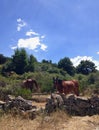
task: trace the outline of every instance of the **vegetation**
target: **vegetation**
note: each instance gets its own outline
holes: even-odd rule
[[[42,62],[38,62],[36,58],[32,55],[28,55],[25,49],[23,48],[21,49],[16,49],[14,53],[11,58],[6,57],[2,54],[0,54],[0,89],[1,93],[1,98],[3,94],[5,95],[8,94],[12,94],[16,96],[18,95],[22,95],[23,97],[30,98],[31,94],[31,92],[27,90],[22,89],[21,85],[23,80],[29,78],[34,78],[37,82],[40,88],[40,91],[49,93],[54,91],[53,88],[53,82],[52,78],[57,76],[62,79],[66,80],[77,79],[79,82],[80,88],[80,92],[83,93],[85,92],[83,91],[90,90],[90,92],[96,91],[94,92],[99,92],[99,72],[96,68],[95,64],[92,62],[87,60],[85,61],[81,61],[79,65],[76,67],[74,67],[72,62],[71,61],[68,57],[64,57],[63,59],[60,59],[58,63],[52,63],[51,59],[50,61],[43,59]]]
[[[73,64],[68,57],[59,60],[58,64],[54,63],[52,63],[51,59],[50,61],[46,60],[45,59],[40,62],[38,62],[36,58],[32,55],[28,55],[26,51],[27,50],[21,49],[16,49],[12,57],[5,57],[5,56],[1,54],[0,57],[0,100],[5,100],[7,95],[11,94],[12,95],[17,96],[21,96],[26,99],[30,99],[32,95],[32,93],[29,89],[22,88],[22,81],[29,78],[32,78],[36,80],[40,88],[40,92],[43,93],[49,93],[54,91],[53,86],[53,77],[57,77],[57,76],[61,79],[68,80],[77,79],[79,82],[80,89],[80,93],[88,95],[92,94],[93,92],[99,94],[99,72],[96,68],[93,62],[87,61],[81,61],[81,63],[76,67],[73,66]],[[30,119],[30,118],[28,113],[21,113],[16,109],[13,110],[6,113],[4,111],[0,110],[0,122],[1,120],[0,127],[2,129],[28,129],[32,130],[33,128],[36,129],[42,130],[43,129],[62,129],[66,127],[67,130],[67,128],[74,129],[74,125],[76,130],[77,129],[81,128],[85,130],[86,129],[90,128],[90,123],[89,125],[88,121],[93,122],[93,129],[98,128],[99,116],[95,115],[96,116],[88,117],[88,116],[81,118],[83,117],[72,117],[72,118],[67,114],[62,111],[57,110],[57,111],[51,114],[51,116],[47,116],[41,113],[37,113],[36,117],[33,121],[28,119]],[[84,122],[82,126],[82,123],[83,119],[85,121],[86,119],[86,123]],[[64,125],[67,121],[67,125],[65,127]],[[77,125],[75,127],[75,122]],[[40,99],[44,99],[44,96],[43,98]],[[78,125],[81,124],[81,126]],[[71,127],[70,125],[71,122]]]
[[[87,75],[91,73],[92,72],[96,72],[96,68],[95,70],[96,67],[94,63],[90,61],[86,60],[87,61],[81,61],[79,65],[78,65],[76,69],[77,71],[77,73],[81,73]]]
[[[62,59],[58,62],[58,67],[63,69],[65,71],[70,75],[74,75],[75,71],[75,69],[73,65],[73,64],[68,57],[66,57]]]

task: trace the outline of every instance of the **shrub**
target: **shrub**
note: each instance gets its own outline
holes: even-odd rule
[[[17,96],[21,96],[26,99],[30,99],[32,96],[32,92],[28,89],[23,88],[19,87],[15,87],[13,91],[13,95]]]

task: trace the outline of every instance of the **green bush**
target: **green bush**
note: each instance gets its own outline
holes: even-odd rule
[[[13,93],[13,95],[17,96],[21,96],[26,99],[30,99],[32,96],[32,92],[28,89],[22,88],[20,87],[16,88],[18,87],[14,88]]]

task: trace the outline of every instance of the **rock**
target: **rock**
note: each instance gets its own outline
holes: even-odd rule
[[[76,115],[81,116],[90,115],[90,116],[95,114],[99,114],[99,98],[98,96],[94,96],[88,99],[83,98],[75,96],[76,95],[71,94],[66,96],[64,95],[55,94],[51,94],[51,99],[48,100],[46,105],[45,108],[46,112],[49,113],[53,112],[54,111],[58,108],[59,109],[63,108],[63,110],[64,110],[71,115]]]
[[[0,105],[3,105],[7,102],[2,101],[0,101]]]
[[[23,118],[28,119],[26,118],[33,120],[35,117],[36,119],[36,111],[34,109],[30,109],[32,110],[22,111],[21,110],[20,114]]]
[[[55,104],[60,107],[62,105],[63,105],[64,102],[62,97],[60,96],[62,95],[52,93],[51,95],[51,99],[55,100],[53,101],[57,103]]]
[[[3,109],[5,104],[6,104],[6,102],[0,101],[0,109]]]
[[[5,98],[6,103],[7,101],[11,101],[16,98],[15,97],[15,96],[10,95],[6,95]]]
[[[20,96],[16,97],[16,98],[11,100],[11,101],[6,102],[4,109],[6,110],[14,108],[14,107],[20,110],[21,110],[25,111],[30,110],[34,107],[36,108],[36,106],[32,106],[32,101],[26,100]]]

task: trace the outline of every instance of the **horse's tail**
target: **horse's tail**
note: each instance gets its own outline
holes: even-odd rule
[[[33,80],[34,83],[37,89],[39,89],[39,87],[36,81],[37,80]]]

